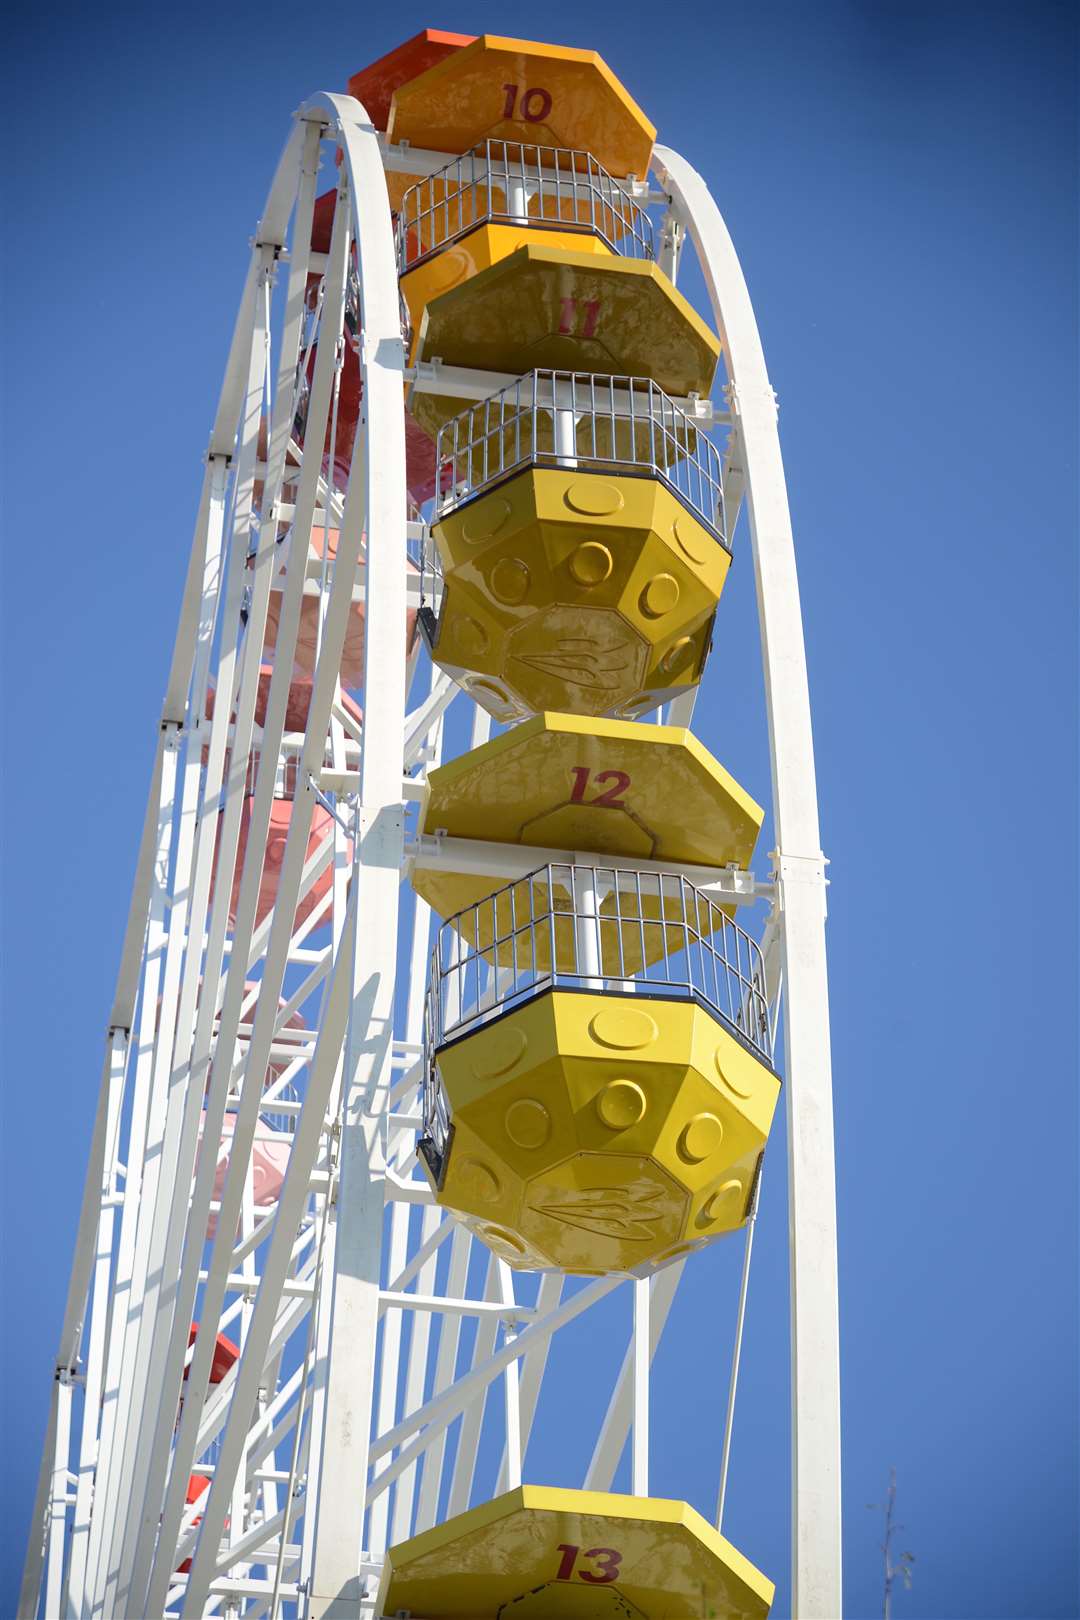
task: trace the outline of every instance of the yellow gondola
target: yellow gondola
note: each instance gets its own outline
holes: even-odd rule
[[[639,996],[551,988],[449,1039],[431,1053],[438,1109],[450,1123],[443,1139],[435,1125],[419,1151],[440,1204],[455,1211],[488,1246],[515,1267],[592,1275],[619,1272],[643,1275],[739,1227],[746,1219],[779,1092],[779,1081],[764,1054],[710,1008],[690,999],[668,1000],[665,985],[642,980]]]
[[[632,866],[636,858],[713,867],[748,867],[764,815],[763,809],[686,728],[545,712],[429,773],[420,822],[422,832],[564,851],[585,852]],[[413,864],[412,881],[417,892],[445,919],[476,903],[499,886],[489,878],[443,866],[425,867],[422,853]]]
[[[557,467],[553,450],[530,451],[532,464],[502,480],[488,474],[481,495],[452,507],[432,527],[442,573],[438,619],[429,621],[433,658],[502,722],[547,709],[593,715],[636,716],[689,690],[699,679],[710,645],[714,616],[731,561],[718,508],[721,492],[719,455],[703,437],[691,444],[692,432],[680,418],[681,441],[688,444],[687,460],[665,470],[658,466],[673,441],[661,428],[652,433],[652,442],[633,446],[623,419],[600,447],[625,465],[638,450],[638,476],[623,472],[619,461],[590,463],[587,452],[573,468]],[[510,462],[518,446],[480,439],[480,450]],[[465,459],[451,451],[439,458],[452,468]],[[537,443],[534,410],[524,425]],[[649,441],[649,429],[634,423],[637,439]]]
[[[376,1609],[380,1615],[409,1614],[432,1620],[624,1620],[765,1620],[774,1597],[774,1585],[686,1502],[525,1485],[389,1549]]]
[[[720,350],[719,339],[653,261],[547,245],[543,232],[538,238],[428,302],[414,339],[414,358],[422,362],[437,358],[450,365],[518,375],[537,367],[650,378],[671,396],[709,395]],[[411,389],[409,407],[430,434],[462,409],[460,399]]]
[[[645,178],[656,130],[596,52],[484,34],[395,90],[387,130],[390,141],[441,151],[460,153],[486,138],[535,143],[549,147],[588,148],[613,175]]]

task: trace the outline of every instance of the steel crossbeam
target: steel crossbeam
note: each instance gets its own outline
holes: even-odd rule
[[[507,880],[520,879],[546,865],[582,865],[615,872],[621,866],[638,873],[667,874],[676,871],[700,892],[723,904],[750,905],[773,896],[773,884],[756,879],[753,873],[736,867],[724,868],[660,861],[635,857],[601,863],[595,854],[447,836],[418,834],[405,844],[406,870],[448,870]]]

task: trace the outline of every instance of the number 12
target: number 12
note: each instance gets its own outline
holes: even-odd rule
[[[625,802],[622,796],[631,787],[631,778],[627,773],[617,770],[609,770],[598,773],[593,779],[596,788],[608,781],[613,785],[588,802],[597,807],[624,807]],[[590,768],[582,766],[575,766],[571,768],[574,780],[570,803],[586,803],[584,795],[590,780]]]

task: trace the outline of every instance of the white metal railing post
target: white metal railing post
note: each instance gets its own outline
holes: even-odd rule
[[[577,976],[583,978],[587,988],[603,990],[600,920],[595,870],[590,867],[576,866],[571,868],[570,878],[575,917],[576,964]]]
[[[508,172],[506,185],[507,195],[507,213],[513,221],[523,224],[528,223],[528,195],[523,173],[519,174],[512,173]]]
[[[576,415],[572,409],[559,408],[554,411],[554,427],[555,449],[559,465],[568,468],[577,467],[576,448]]]

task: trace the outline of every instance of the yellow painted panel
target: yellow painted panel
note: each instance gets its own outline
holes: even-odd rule
[[[686,1187],[655,1156],[620,1152],[611,1148],[597,1152],[583,1150],[531,1177],[526,1187],[521,1216],[520,1235],[531,1248],[547,1257],[547,1265],[571,1274],[590,1275],[646,1269],[679,1238],[687,1226],[690,1200]]]
[[[635,855],[685,864],[748,866],[765,812],[686,728],[545,712],[430,773],[420,820],[424,833],[442,829],[450,836],[588,852],[632,864]],[[420,867],[413,871],[414,888],[445,918],[493,891],[491,879]]]
[[[446,585],[434,658],[459,679],[459,671],[483,677],[477,693],[506,692],[526,713],[547,709],[585,714],[638,714],[700,679],[715,611],[730,564],[730,554],[661,482],[647,478],[617,477],[586,470],[536,469],[520,473],[453,513],[434,527]]]
[[[544,1264],[544,1256],[530,1249],[522,1237],[522,1203],[526,1183],[464,1118],[454,1124],[440,1186],[434,1190],[441,1206],[456,1210],[485,1245],[513,1265],[534,1269]]]
[[[711,1153],[698,1159],[677,1154],[677,1139],[686,1119],[703,1110],[717,1112],[725,1128],[723,1151],[737,1158],[746,1153],[757,1154],[768,1135],[779,1091],[777,1076],[706,1010],[693,1001],[660,1001],[644,996],[629,998],[557,993],[550,997],[555,1047],[561,1060],[572,1107],[584,1146],[594,1146],[607,1139],[596,1132],[593,1119],[584,1119],[601,1087],[631,1063],[646,1094],[640,1119],[620,1122],[619,1143],[629,1149],[653,1152],[665,1162],[680,1166],[679,1175],[697,1178],[697,1166],[710,1163]],[[649,1039],[631,1045],[636,1024]],[[599,1052],[597,1031],[606,1038]],[[649,1100],[649,1089],[655,1089],[655,1107]]]
[[[487,138],[590,151],[612,175],[645,178],[656,130],[596,52],[484,35],[395,91],[387,131],[392,142],[408,141],[414,146],[460,153]]]
[[[526,245],[540,241],[547,246],[612,257],[611,251],[599,237],[588,232],[502,224],[483,224],[476,227],[401,277],[400,284],[409,312],[413,335],[413,358],[415,354],[426,306],[435,298],[456,287]]]
[[[523,1486],[390,1549],[379,1597],[378,1612],[390,1615],[402,1609],[429,1620],[504,1620],[523,1612],[532,1620],[642,1616],[647,1620],[700,1620],[709,1614],[719,1620],[765,1620],[774,1596],[774,1585],[686,1502],[530,1486]]]
[[[608,546],[639,533],[656,532],[687,573],[718,597],[730,563],[730,553],[668,487],[655,477],[622,475],[605,466],[589,466],[583,446],[582,465],[572,468],[536,466],[513,474],[439,521],[434,529],[445,568],[477,560],[490,545],[504,546],[519,530],[540,522],[540,536],[554,566],[575,559],[564,585],[583,600],[599,593],[611,600],[610,569],[583,568],[575,553],[580,545],[592,540]],[[492,592],[504,606],[516,605],[505,592]],[[616,576],[620,558],[610,554]]]
[[[752,1126],[765,1137],[771,1126],[777,1094],[774,1078],[739,1040],[723,1028],[712,1028],[705,1019],[695,1022],[690,1063],[714,1085],[719,1084],[719,1091],[729,1105],[735,1106]]]
[[[654,262],[538,245],[527,245],[429,302],[417,336],[416,357],[519,375],[538,367],[653,378],[670,395],[709,394],[720,349],[718,338]],[[461,409],[460,401],[412,391],[409,405],[429,434]]]
[[[542,994],[439,1050],[436,1061],[454,1122],[436,1198],[459,1215],[490,1248],[514,1265],[591,1275],[625,1271],[645,1275],[673,1256],[724,1235],[742,1225],[779,1092],[777,1075],[747,1052],[745,1069],[731,1069],[728,1048],[739,1046],[718,1018],[697,1003],[557,991]]]
[[[612,813],[601,853],[619,854],[622,844],[620,829],[627,821],[649,828],[655,858],[710,865],[748,864],[765,812],[688,729],[547,712],[436,769],[429,774],[424,831],[440,826],[453,835],[529,843],[528,826],[540,815],[573,800],[574,769],[608,770],[621,760],[628,782],[584,787],[585,803],[602,797]]]

